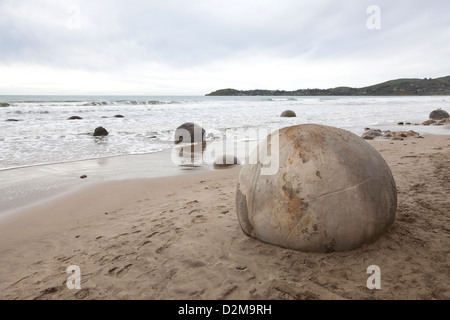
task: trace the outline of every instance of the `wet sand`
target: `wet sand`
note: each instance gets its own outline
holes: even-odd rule
[[[6,216],[0,222],[0,299],[450,299],[450,196],[450,136],[427,135],[422,139],[410,137],[402,141],[376,140],[370,142],[383,156],[391,168],[398,188],[398,208],[395,222],[387,232],[374,242],[352,251],[319,254],[299,252],[270,245],[245,236],[239,227],[235,209],[235,190],[240,167],[218,170],[206,170],[193,174],[160,178],[98,181]],[[381,271],[381,289],[368,290],[366,269],[371,265],[378,265]],[[68,289],[66,268],[71,265],[78,265],[81,271],[81,289]]]
[[[171,158],[171,150],[165,150],[160,152],[148,154],[117,156],[54,164],[49,164],[4,170],[0,170],[0,221],[5,216],[13,213],[19,208],[32,205],[61,195],[83,187],[89,186],[94,183],[132,179],[151,178],[165,176],[180,176],[188,174],[207,171],[212,169],[212,164],[199,167],[180,167],[174,164]],[[82,180],[80,176],[86,176]]]

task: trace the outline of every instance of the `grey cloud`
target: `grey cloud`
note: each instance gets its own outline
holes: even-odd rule
[[[344,1],[156,1],[40,1],[24,1],[18,6],[16,1],[2,1],[0,7],[0,62],[30,62],[66,68],[76,68],[92,70],[107,70],[113,68],[124,68],[150,61],[182,68],[201,65],[208,62],[237,58],[255,53],[280,58],[296,57],[307,52],[314,52],[312,58],[379,58],[389,54],[404,53],[406,49],[413,51],[426,43],[437,51],[449,50],[449,42],[443,43],[439,35],[449,31],[447,15],[450,5],[442,1]],[[366,29],[366,7],[377,2],[382,11],[382,29],[373,31]],[[66,10],[73,3],[81,9],[80,30],[70,30],[66,24],[70,16]]]

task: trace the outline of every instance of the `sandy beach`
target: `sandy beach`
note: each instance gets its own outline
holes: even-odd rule
[[[0,299],[301,299],[450,299],[450,139],[450,135],[427,135],[422,138],[409,137],[399,142],[385,139],[369,141],[382,155],[392,170],[398,188],[398,207],[395,222],[387,232],[374,242],[351,251],[318,254],[299,252],[270,245],[248,237],[242,232],[237,219],[235,207],[235,192],[240,166],[229,169],[208,170],[193,174],[160,178],[134,179],[93,183],[57,197],[23,209],[0,220]],[[369,275],[366,271],[370,265],[378,265],[381,271],[381,289],[368,289],[365,284]],[[70,265],[79,266],[81,273],[81,289],[68,289],[66,282],[69,275],[66,271]]]

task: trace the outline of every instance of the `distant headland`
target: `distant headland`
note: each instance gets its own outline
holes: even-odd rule
[[[205,96],[384,96],[429,95],[450,95],[450,76],[433,79],[432,78],[418,79],[397,79],[366,87],[359,88],[345,87],[339,87],[327,89],[299,89],[294,91],[278,90],[266,90],[258,89],[250,90],[222,89],[214,91]]]

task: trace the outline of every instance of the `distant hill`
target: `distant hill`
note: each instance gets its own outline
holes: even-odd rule
[[[366,87],[359,88],[343,87],[339,87],[327,89],[301,89],[293,91],[277,90],[263,90],[259,89],[251,90],[221,89],[205,95],[208,96],[392,96],[415,95],[450,95],[450,76],[431,79],[432,78],[419,79],[397,79]]]

